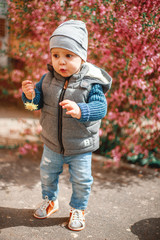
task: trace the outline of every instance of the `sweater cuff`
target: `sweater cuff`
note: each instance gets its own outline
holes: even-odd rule
[[[34,104],[38,104],[40,100],[40,95],[38,90],[37,89],[33,89],[35,90],[35,98],[34,96],[33,102]],[[24,93],[23,91],[22,93],[22,99],[23,103],[29,102],[30,104],[32,101],[32,100],[29,100]]]
[[[82,122],[85,122],[89,120],[90,114],[90,110],[87,104],[85,103],[80,103],[76,104],[80,107],[81,113],[81,118],[77,120],[79,121]]]
[[[29,100],[24,93],[23,91],[22,93],[22,99],[23,103],[29,102],[30,104],[32,101],[33,100]]]

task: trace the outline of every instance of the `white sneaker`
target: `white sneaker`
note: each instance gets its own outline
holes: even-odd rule
[[[57,198],[55,201],[53,201],[49,200],[47,196],[46,196],[44,201],[41,204],[39,208],[37,208],[34,214],[34,218],[35,217],[39,219],[43,219],[48,217],[53,213],[54,213],[59,210],[59,206]]]
[[[84,229],[85,227],[85,221],[84,210],[72,209],[71,209],[70,213],[70,217],[69,221],[68,228],[74,231],[79,231]]]

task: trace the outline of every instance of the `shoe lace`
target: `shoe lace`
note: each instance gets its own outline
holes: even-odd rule
[[[72,219],[74,220],[83,221],[84,219],[84,217],[81,210],[72,210]]]
[[[48,196],[46,196],[40,207],[41,210],[43,210],[47,208],[49,204],[49,201]]]

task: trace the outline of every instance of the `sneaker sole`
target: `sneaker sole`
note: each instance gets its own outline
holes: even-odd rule
[[[81,228],[74,229],[70,227],[69,226],[68,224],[68,228],[73,231],[80,231],[84,229],[86,227],[84,226]]]
[[[40,217],[35,214],[33,216],[38,219],[43,219],[47,218],[52,214],[58,211],[60,209],[58,208],[53,210],[45,217]]]

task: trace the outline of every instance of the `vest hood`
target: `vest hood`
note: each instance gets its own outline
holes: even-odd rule
[[[104,70],[90,63],[87,62],[83,64],[83,66],[85,69],[85,79],[87,79],[93,83],[98,83],[102,85],[104,93],[106,93],[111,87],[112,83],[112,79],[110,75]]]

